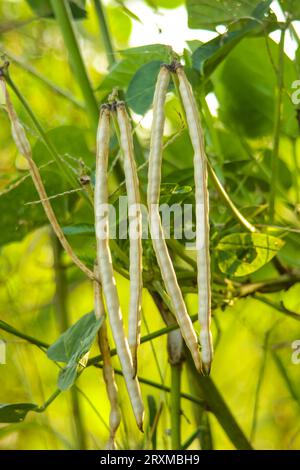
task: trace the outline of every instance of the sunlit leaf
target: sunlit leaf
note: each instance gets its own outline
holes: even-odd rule
[[[62,390],[68,389],[73,383],[75,379],[80,361],[88,352],[102,323],[103,319],[101,320],[96,318],[94,312],[92,312],[82,317],[56,340],[47,350],[47,356],[54,361],[63,362],[68,363],[60,373],[58,383],[59,388]]]
[[[216,248],[219,266],[222,272],[236,277],[248,275],[258,270],[272,259],[284,245],[283,240],[269,235],[257,233],[235,233],[226,236],[220,240]]]
[[[272,134],[274,127],[274,113],[277,82],[277,78],[270,60],[269,52],[273,58],[278,57],[278,45],[269,39],[269,51],[266,45],[265,38],[247,38],[242,41],[231,53],[216,72],[212,79],[220,106],[220,114],[223,120],[238,129],[242,133],[250,137]],[[288,95],[283,95],[283,109],[282,130],[293,137],[298,134],[295,108]],[[286,55],[284,59],[285,81],[287,88],[297,77],[291,60]]]
[[[257,29],[263,30],[266,26],[261,24],[265,14],[268,10],[271,1],[268,1],[259,3],[250,16],[254,19],[247,20],[245,24],[239,29],[230,30],[224,34],[217,37],[195,49],[194,49],[192,57],[193,61],[193,65],[201,74],[210,75],[215,69],[234,48],[241,40]]]
[[[269,6],[271,2],[265,1],[259,2],[259,0],[242,0],[235,2],[231,0],[186,0],[188,15],[188,23],[190,28],[214,30],[219,25],[227,25],[242,18],[247,18],[251,17],[254,9],[259,3],[261,4],[265,3]]]
[[[122,6],[108,6],[107,9],[107,14],[109,22],[111,32],[112,36],[119,47],[127,46],[130,35],[132,28],[132,23],[130,18],[127,13],[125,13]]]

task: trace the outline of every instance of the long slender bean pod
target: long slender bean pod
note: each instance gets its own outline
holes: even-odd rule
[[[213,357],[213,345],[210,327],[211,321],[211,298],[210,275],[209,233],[209,202],[207,184],[207,170],[204,139],[198,110],[191,86],[181,65],[177,64],[176,71],[179,82],[179,89],[186,116],[190,136],[194,152],[194,173],[195,187],[196,209],[196,239],[198,275],[197,276],[199,301],[198,302],[198,312],[201,329],[200,334],[201,353],[204,366],[206,373],[209,374]]]
[[[108,192],[107,169],[109,149],[110,127],[110,109],[109,105],[105,105],[101,108],[97,134],[97,148],[94,202],[95,208],[95,227],[97,243],[97,258],[99,269],[101,282],[109,319],[118,355],[121,363],[126,385],[138,427],[142,431],[144,411],[139,384],[136,377],[132,377],[133,364],[127,339],[125,335],[121,309],[113,271],[112,260],[109,244],[108,203]]]
[[[24,128],[19,119],[11,101],[4,77],[0,75],[0,81],[5,99],[8,114],[11,124],[12,136],[19,151],[26,159],[28,163],[30,173],[34,184],[47,217],[51,225],[61,244],[74,263],[80,269],[91,279],[94,280],[94,273],[77,257],[65,236],[58,222],[49,200],[37,166],[32,158],[32,154],[31,147],[26,135]]]
[[[159,213],[159,203],[161,176],[161,171],[163,140],[163,134],[165,118],[164,107],[165,101],[170,79],[170,74],[167,66],[162,66],[158,76],[154,97],[153,112],[153,119],[150,144],[147,199],[150,230],[153,246],[164,282],[168,293],[172,301],[173,311],[175,315],[184,339],[191,352],[197,370],[201,371],[202,367],[197,338],[182,295],[164,237],[163,230]]]
[[[110,405],[110,415],[109,419],[110,435],[106,448],[113,451],[116,448],[115,443],[115,436],[121,420],[121,414],[118,399],[118,391],[114,371],[111,360],[110,350],[107,332],[107,327],[105,317],[105,313],[102,295],[102,289],[99,282],[94,281],[94,305],[96,318],[103,319],[101,326],[98,332],[98,341],[100,352],[102,356],[103,366],[103,377],[106,385],[106,389]],[[100,274],[96,263],[94,272],[96,278],[100,278]]]
[[[142,291],[142,223],[140,202],[139,183],[134,155],[134,149],[132,135],[132,130],[124,102],[119,102],[116,104],[118,125],[119,125],[121,146],[124,157],[124,169],[127,193],[128,201],[128,208],[130,243],[130,265],[129,269],[130,277],[130,298],[128,328],[128,340],[133,362],[133,375],[135,376],[137,372],[137,352],[140,341],[141,309]]]

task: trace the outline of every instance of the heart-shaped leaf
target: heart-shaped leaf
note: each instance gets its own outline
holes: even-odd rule
[[[235,233],[226,236],[220,240],[216,248],[218,263],[220,269],[223,273],[237,277],[246,276],[258,270],[270,261],[284,245],[284,241],[273,236],[257,233]]]

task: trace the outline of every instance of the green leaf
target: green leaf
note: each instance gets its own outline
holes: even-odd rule
[[[39,16],[44,17],[54,17],[53,11],[51,5],[50,0],[26,0],[29,5],[34,12]],[[87,12],[85,8],[86,0],[69,0],[69,2],[73,18],[75,19],[82,19],[87,17]]]
[[[269,39],[269,52],[267,48],[265,38],[246,38],[236,47],[217,70],[212,78],[217,98],[220,104],[219,114],[224,123],[230,123],[230,127],[237,129],[240,133],[252,138],[272,134],[274,127],[274,115],[277,81],[269,54],[274,58],[278,58],[278,45]],[[295,108],[288,95],[284,93],[283,102],[282,131],[293,137],[298,135]],[[284,59],[284,78],[286,89],[297,78],[292,61],[285,54]]]
[[[100,320],[96,318],[94,312],[90,312],[82,317],[73,325],[64,332],[57,340],[57,341],[50,346],[47,351],[47,356],[54,361],[67,362],[74,356],[78,357],[80,359],[88,350],[101,324]]]
[[[156,450],[157,448],[157,421],[158,411],[157,406],[154,395],[147,395],[147,401],[149,413],[149,428],[152,432],[151,431],[151,436],[152,450]]]
[[[169,56],[170,48],[167,46],[159,44],[154,44],[121,51],[122,60],[113,66],[100,85],[98,89],[104,94],[110,92],[115,87],[126,89],[133,76],[142,65],[155,60],[166,62],[169,60]]]
[[[153,99],[157,76],[159,72],[162,62],[160,61],[152,61],[142,66],[136,73],[133,77],[129,84],[128,89],[126,95],[126,99],[129,106],[133,111],[141,115],[145,114],[147,110],[151,107]]]
[[[0,423],[17,423],[23,421],[29,411],[34,410],[39,407],[37,405],[30,403],[18,403],[14,404],[0,404]]]
[[[80,361],[88,352],[102,323],[103,319],[96,319],[94,312],[90,312],[82,317],[56,340],[47,350],[47,355],[51,360],[61,362],[67,363],[66,367],[59,373],[58,387],[62,390],[66,390],[73,384],[76,377],[79,364]]]
[[[132,23],[130,18],[121,6],[107,6],[106,9],[111,35],[113,37],[119,48],[122,47],[126,47],[131,33],[132,27]]]
[[[216,248],[218,263],[220,269],[223,273],[237,277],[246,276],[256,271],[269,262],[278,252],[284,245],[284,241],[278,238],[269,235],[258,233],[235,233],[223,237],[219,242]]]
[[[237,2],[233,2],[232,0],[186,0],[188,16],[188,24],[190,28],[198,29],[215,30],[216,26],[221,25],[228,25],[243,18],[249,18],[252,14],[256,6],[260,3],[270,5],[271,2],[265,1],[260,2],[257,0],[241,0]]]
[[[39,197],[30,176],[24,180],[20,177],[10,184],[16,184],[16,187],[5,192],[0,195],[0,210],[1,214],[0,225],[0,246],[11,242],[20,240],[31,231],[48,223],[48,220],[40,203],[27,205],[26,203],[39,200]],[[49,196],[53,195],[61,191],[60,179],[51,171],[50,166],[39,170]],[[57,216],[62,221],[65,215],[64,198],[58,198],[51,201],[52,205]]]
[[[85,133],[85,130],[76,126],[64,125],[52,129],[46,134],[54,144],[58,152],[68,165],[71,165],[79,174],[80,166],[80,161],[82,161],[89,165],[94,164],[95,157],[93,152],[91,152],[87,145]],[[38,165],[43,164],[52,160],[52,158],[42,141],[37,141],[37,142],[33,150],[33,158]],[[61,172],[59,167],[54,166],[60,174]]]
[[[264,2],[260,2],[251,14],[252,19],[246,22],[246,23],[242,28],[228,32],[219,36],[195,49],[192,55],[193,67],[205,76],[209,76],[215,69],[233,49],[241,40],[255,30],[266,28],[261,23],[267,11],[268,11],[271,0]]]

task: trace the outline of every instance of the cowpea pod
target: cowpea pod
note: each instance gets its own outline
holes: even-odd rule
[[[159,203],[161,176],[161,171],[163,144],[163,136],[165,117],[164,106],[170,79],[170,73],[167,66],[162,66],[158,76],[154,95],[153,112],[153,120],[151,132],[149,160],[147,197],[148,211],[150,230],[153,246],[167,292],[171,299],[173,307],[173,312],[176,317],[177,321],[186,344],[190,350],[192,356],[196,367],[199,372],[202,370],[202,365],[198,346],[197,337],[187,310],[177,279],[173,264],[169,254],[164,235],[159,212]]]
[[[209,231],[209,201],[207,183],[207,169],[204,140],[199,114],[195,98],[190,84],[182,67],[179,63],[176,68],[176,72],[179,82],[179,89],[186,116],[187,123],[194,152],[194,172],[195,188],[196,210],[196,235],[197,265],[198,273],[197,277],[199,298],[198,303],[198,311],[200,327],[200,339],[202,359],[206,374],[209,374],[213,357],[213,346],[211,330],[211,298],[210,275]]]
[[[120,141],[124,159],[124,166],[125,180],[128,202],[129,233],[130,249],[130,264],[129,268],[130,278],[130,298],[128,328],[128,340],[133,362],[133,377],[137,372],[137,352],[140,341],[141,309],[142,293],[142,225],[139,188],[139,183],[134,155],[134,149],[132,135],[132,130],[124,102],[117,102],[116,105],[118,126],[120,131]]]
[[[139,384],[137,378],[133,378],[132,373],[133,368],[132,359],[127,339],[125,334],[120,304],[113,271],[112,259],[109,244],[108,203],[108,185],[107,170],[109,150],[110,130],[110,105],[104,105],[101,107],[97,135],[97,146],[94,203],[95,217],[95,226],[97,245],[97,259],[102,287],[111,328],[118,355],[121,365],[125,382],[138,427],[142,431],[143,425],[144,409]]]
[[[107,332],[107,327],[106,323],[104,306],[102,296],[102,289],[100,283],[94,280],[94,309],[96,318],[102,319],[102,323],[98,333],[98,342],[103,364],[103,377],[105,382],[107,394],[110,404],[110,415],[109,420],[110,436],[106,448],[113,451],[116,447],[115,442],[115,436],[121,421],[121,413],[118,398],[118,389],[116,384],[114,371],[111,360],[110,350]],[[100,274],[96,263],[94,271],[96,279],[100,277]]]

